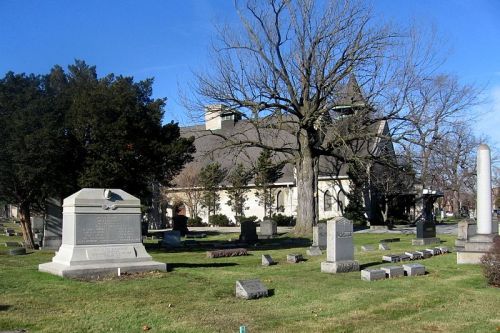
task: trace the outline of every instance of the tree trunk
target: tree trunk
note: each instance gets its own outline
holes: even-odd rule
[[[24,243],[26,248],[30,249],[34,249],[35,247],[32,230],[31,228],[30,211],[30,204],[29,202],[25,202],[21,204],[20,203],[19,208],[20,222],[22,230]]]
[[[301,155],[296,163],[298,202],[300,203],[297,207],[297,218],[294,233],[300,235],[311,235],[313,225],[317,223],[318,216],[317,213],[318,212],[317,205],[318,205],[317,190],[318,183],[317,174],[318,163],[317,162],[318,158],[313,156],[310,148],[306,145],[302,145]]]
[[[453,206],[453,213],[455,217],[459,217],[460,215],[460,204],[459,191],[454,189],[452,192],[453,192],[452,204]]]

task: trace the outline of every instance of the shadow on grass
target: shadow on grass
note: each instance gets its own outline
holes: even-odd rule
[[[360,266],[360,270],[361,270],[374,266],[379,265],[385,263],[382,261],[375,261],[377,262],[373,262],[362,264]]]
[[[254,244],[243,243],[238,241],[219,240],[189,239],[182,242],[182,246],[174,248],[163,248],[160,244],[148,243],[144,244],[148,252],[157,253],[166,253],[198,252],[209,251],[219,249],[245,248],[249,251],[260,251],[284,249],[290,249],[300,247],[307,247],[311,245],[311,240],[307,238],[283,237],[271,239],[264,239],[260,240]]]
[[[171,264],[167,264],[167,271],[170,272],[176,269],[177,268],[214,268],[225,267],[236,266],[239,264],[235,263],[173,263]]]
[[[0,304],[0,311],[6,311],[10,308],[12,307],[9,305],[4,305]]]

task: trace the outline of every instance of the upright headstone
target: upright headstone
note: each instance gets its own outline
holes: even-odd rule
[[[66,277],[92,277],[103,275],[130,272],[158,270],[166,271],[166,264],[153,261],[141,242],[140,215],[141,217],[140,200],[119,189],[102,189],[84,188],[64,200],[63,207],[63,229],[62,244],[51,262],[39,265],[40,271]]]
[[[423,213],[422,211],[423,218],[416,222],[416,239],[412,239],[412,245],[425,245],[429,244],[440,243],[440,239],[436,237],[436,227],[434,219],[433,209],[435,201],[440,197],[443,197],[443,194],[434,190],[427,189],[423,189],[422,195],[423,207]]]
[[[258,238],[256,230],[256,223],[255,223],[251,221],[246,221],[242,222],[240,227],[241,229],[240,237],[240,241],[251,244],[253,244],[257,242]]]
[[[57,250],[61,246],[62,242],[63,213],[63,209],[62,204],[60,200],[55,198],[50,198],[46,200],[46,214],[44,226],[43,238],[42,247],[45,249]]]
[[[489,147],[485,144],[481,144],[478,148],[477,157],[477,201],[476,205],[477,223],[477,229],[475,235],[468,236],[461,249],[457,249],[457,264],[480,264],[480,258],[491,249],[495,235],[492,223],[491,173],[491,160]]]
[[[308,256],[313,256],[322,255],[322,250],[326,250],[327,246],[327,224],[325,223],[319,223],[315,226],[313,226],[313,243],[311,247],[306,251]]]
[[[457,232],[457,238],[455,241],[455,247],[459,250],[464,248],[465,243],[469,237],[470,237],[476,234],[477,226],[476,222],[472,219],[467,219],[458,223]]]
[[[277,223],[272,220],[266,219],[261,222],[260,223],[260,232],[258,236],[261,239],[269,239],[275,237],[277,234]]]
[[[353,229],[353,223],[344,217],[337,217],[327,221],[327,261],[321,263],[321,271],[327,273],[337,273],[344,272],[359,271],[359,263],[354,260]]]

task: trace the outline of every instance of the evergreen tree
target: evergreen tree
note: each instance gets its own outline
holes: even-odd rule
[[[366,223],[365,209],[363,197],[363,184],[366,183],[366,177],[364,172],[364,168],[358,163],[351,163],[348,170],[347,174],[351,180],[351,187],[349,193],[347,193],[347,198],[350,200],[344,210],[343,216],[357,224],[361,224],[362,225]]]
[[[256,194],[259,199],[259,203],[264,207],[265,216],[271,217],[273,211],[274,197],[274,192],[272,185],[283,175],[282,170],[284,163],[275,163],[273,162],[270,150],[264,149],[261,153],[257,161],[255,173],[255,185],[257,186],[257,190]]]
[[[238,217],[244,216],[245,203],[247,199],[246,193],[250,190],[246,187],[252,178],[252,173],[243,166],[240,162],[230,173],[228,176],[228,181],[230,185],[227,191],[230,200],[226,204],[230,205],[235,214],[236,219],[238,220]]]
[[[218,192],[219,186],[225,178],[227,171],[226,169],[221,167],[220,163],[216,162],[211,162],[213,163],[208,164],[201,169],[199,177],[199,181],[200,185],[203,189],[203,193],[201,197],[201,202],[202,206],[208,209],[208,215],[209,217],[216,214],[219,207],[220,196]]]

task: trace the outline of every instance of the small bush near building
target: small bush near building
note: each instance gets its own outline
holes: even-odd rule
[[[206,225],[202,222],[202,218],[198,216],[191,218],[188,219],[187,223],[189,227],[201,227]]]
[[[231,226],[232,224],[231,222],[226,215],[221,214],[217,214],[209,217],[209,222],[211,225],[220,226]]]
[[[296,221],[295,217],[291,216],[288,216],[280,214],[273,214],[271,219],[275,221],[277,224],[277,226],[295,226]]]
[[[500,236],[496,236],[492,247],[490,251],[481,258],[481,264],[482,262],[484,276],[486,277],[488,284],[498,287],[500,287]]]

